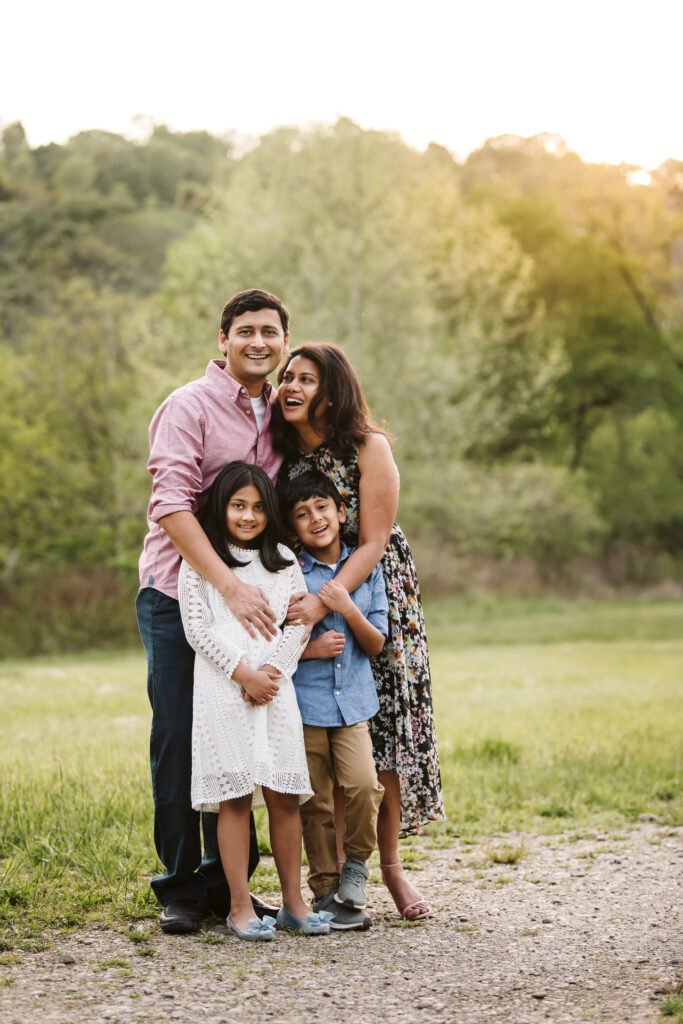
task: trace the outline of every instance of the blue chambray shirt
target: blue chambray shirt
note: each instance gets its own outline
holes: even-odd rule
[[[311,640],[331,629],[345,634],[346,639],[342,653],[336,658],[301,660],[293,678],[297,699],[304,724],[328,727],[349,726],[373,717],[379,709],[379,701],[368,655],[361,649],[344,617],[330,610],[312,630]],[[388,605],[381,568],[377,565],[372,573],[351,595],[353,602],[370,622],[386,636],[388,632]],[[330,566],[317,560],[305,549],[298,555],[309,593],[317,594],[323,584],[335,577],[352,551],[342,542],[340,559],[334,572]]]

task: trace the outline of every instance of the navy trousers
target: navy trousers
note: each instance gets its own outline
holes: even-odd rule
[[[136,608],[139,630],[146,653],[148,670],[148,694],[152,710],[150,757],[154,807],[154,836],[157,853],[166,871],[152,880],[153,891],[163,906],[180,899],[194,900],[224,917],[229,911],[229,891],[220,860],[217,838],[217,814],[206,813],[200,814],[192,809],[190,795],[194,652],[186,640],[177,601],[151,588],[144,588],[137,595]],[[259,860],[257,839],[252,815],[251,824],[249,874],[253,872]],[[200,818],[204,844],[203,856],[200,834]]]

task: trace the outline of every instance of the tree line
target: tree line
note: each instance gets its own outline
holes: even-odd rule
[[[620,578],[640,583],[675,574],[683,553],[683,161],[668,160],[645,186],[633,184],[633,167],[586,164],[555,136],[493,138],[461,164],[440,145],[419,153],[392,133],[365,131],[343,117],[332,127],[276,129],[241,153],[232,138],[156,127],[142,144],[100,130],[80,133],[65,144],[30,148],[20,123],[4,128],[0,158],[0,494],[2,601],[9,608],[22,586],[56,593],[75,572],[91,581],[117,572],[130,581],[146,524],[146,424],[159,401],[174,387],[200,375],[215,349],[220,307],[232,291],[257,285],[280,294],[292,312],[292,341],[331,340],[344,346],[359,371],[373,414],[389,426],[402,476],[400,522],[425,553],[426,588],[463,585],[452,575],[459,558],[531,559],[547,577],[560,578],[580,556],[611,565]]]

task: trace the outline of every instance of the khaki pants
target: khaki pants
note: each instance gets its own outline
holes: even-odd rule
[[[339,884],[333,793],[335,780],[344,793],[346,831],[343,842],[345,855],[365,862],[375,848],[377,840],[377,818],[384,788],[378,783],[367,721],[350,726],[324,727],[304,725],[304,737],[313,797],[301,805],[304,844],[309,865],[308,882],[316,900],[337,889]]]

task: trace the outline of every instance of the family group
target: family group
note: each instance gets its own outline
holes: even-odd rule
[[[371,927],[366,908],[367,861],[377,846],[383,879],[402,917],[417,921],[430,915],[430,906],[408,881],[399,856],[399,838],[445,817],[434,728],[429,661],[418,583],[410,550],[396,519],[400,481],[386,432],[373,423],[356,373],[341,347],[316,341],[290,350],[289,311],[275,295],[255,288],[232,296],[222,311],[218,341],[223,358],[209,361],[205,375],[171,393],[151,419],[149,468],[153,481],[136,608],[148,666],[148,693],[152,709],[150,748],[156,849],[165,871],[151,882],[162,909],[160,924],[164,932],[195,933],[207,915],[224,917],[229,932],[245,941],[271,941],[277,928],[310,935]],[[250,892],[249,880],[260,859],[252,808],[267,806],[271,847],[281,886],[282,907],[272,907]],[[308,863],[312,910],[301,892],[302,834]],[[277,389],[267,378],[277,370]]]

